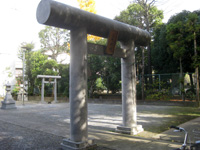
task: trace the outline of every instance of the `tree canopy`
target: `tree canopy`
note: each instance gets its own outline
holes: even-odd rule
[[[70,38],[69,31],[67,30],[54,27],[49,26],[45,26],[45,29],[43,29],[39,32],[39,36],[41,44],[41,52],[45,53],[46,51],[51,57],[51,58],[57,61],[57,57],[58,55],[64,53],[62,52],[68,53],[70,48],[69,45],[70,47],[69,41],[70,43]]]

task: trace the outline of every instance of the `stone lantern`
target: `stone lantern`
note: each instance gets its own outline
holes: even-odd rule
[[[12,99],[11,90],[11,86],[8,82],[8,84],[6,84],[6,92],[7,90],[6,95],[4,101],[2,101],[2,104],[1,109],[16,109],[15,102],[13,98]]]

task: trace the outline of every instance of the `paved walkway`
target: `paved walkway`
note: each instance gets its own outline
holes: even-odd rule
[[[51,104],[32,104],[25,102],[25,106],[17,104],[17,110],[4,110],[0,109],[0,150],[23,150],[21,149],[30,150],[50,150],[59,149],[63,138],[69,138],[69,103]],[[114,132],[117,126],[121,124],[122,120],[121,115],[121,105],[97,104],[88,104],[88,111],[89,137],[96,140],[95,141],[99,146],[98,150],[141,150],[145,149],[152,150],[160,149],[165,150],[176,148],[180,146],[180,143],[171,142],[171,139],[168,137],[174,137],[171,135],[177,135],[171,132],[171,130],[158,135],[154,133],[147,138],[132,136],[121,134]],[[165,109],[170,109],[170,106],[157,106],[137,105],[138,113],[138,124],[142,124],[144,128],[155,127],[171,118],[172,116],[165,115],[157,113],[151,114],[149,113],[152,109],[157,111]],[[193,129],[199,129],[200,122],[200,118],[196,118],[198,119],[193,120],[188,123],[183,124],[184,128],[188,129],[192,126]],[[179,138],[183,138],[180,135]]]

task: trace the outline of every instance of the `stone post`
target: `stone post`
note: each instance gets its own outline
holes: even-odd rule
[[[135,49],[134,42],[135,41],[131,40],[129,42],[125,44],[123,42],[122,48],[128,50],[128,54],[127,58],[122,58],[121,61],[121,66],[122,86],[122,109],[123,121],[123,125],[117,127],[117,132],[125,133],[134,135],[142,131],[143,131],[143,129],[141,125],[137,125],[137,119],[136,100],[136,74],[135,59],[135,55],[134,53]]]
[[[54,78],[54,99],[53,103],[58,103],[57,98],[57,80],[58,79]]]
[[[41,103],[44,104],[45,104],[44,97],[44,86],[45,78],[42,78],[42,82],[41,95]]]
[[[16,109],[15,102],[12,97],[11,92],[11,86],[8,82],[8,84],[6,84],[6,92],[7,90],[6,95],[4,101],[2,101],[2,104],[1,109]]]
[[[70,139],[64,139],[62,144],[61,144],[63,149],[66,150],[70,150],[74,149],[79,150],[86,149],[92,146],[93,142],[92,140],[88,140],[88,122],[87,117],[88,113],[87,102],[87,52],[87,35],[86,28],[79,28],[77,29],[71,30],[70,56],[70,98]]]

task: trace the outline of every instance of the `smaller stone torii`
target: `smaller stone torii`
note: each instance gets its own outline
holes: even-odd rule
[[[57,99],[57,79],[60,79],[61,77],[62,76],[57,76],[43,75],[37,75],[37,78],[42,78],[42,82],[41,97],[41,103],[46,103],[44,100],[44,85],[45,83],[53,83],[54,85],[54,99],[53,103],[57,103],[58,102]],[[48,79],[54,79],[54,81],[50,81],[50,82],[49,81],[45,81],[46,77]]]

